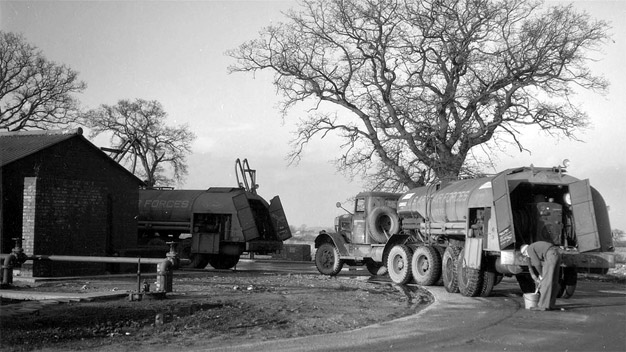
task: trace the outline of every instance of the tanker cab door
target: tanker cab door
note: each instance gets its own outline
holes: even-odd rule
[[[511,206],[509,189],[506,176],[508,174],[501,173],[492,180],[492,191],[494,203],[496,225],[500,250],[503,250],[515,243],[514,223],[513,220]]]
[[[574,219],[574,229],[576,234],[578,249],[581,253],[594,250],[600,248],[599,234],[589,180],[581,180],[573,183],[569,185],[570,197],[571,197],[572,211]]]
[[[269,211],[272,223],[273,226],[278,238],[282,241],[286,240],[292,237],[288,223],[279,196],[275,196],[270,202]]]

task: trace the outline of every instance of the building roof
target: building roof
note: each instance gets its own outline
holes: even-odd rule
[[[104,157],[115,164],[142,184],[144,183],[128,170],[116,162],[89,141],[84,137],[82,128],[77,129],[65,130],[30,131],[8,132],[0,132],[0,168],[6,165],[36,153],[64,141],[73,138],[79,138],[92,147]]]
[[[40,131],[16,132],[4,132],[0,133],[0,167],[30,155],[78,135],[82,135],[82,128],[70,130]]]

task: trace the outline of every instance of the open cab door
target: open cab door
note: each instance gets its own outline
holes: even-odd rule
[[[269,211],[272,223],[276,232],[278,238],[283,241],[288,239],[292,237],[288,223],[279,196],[275,196],[270,202]]]
[[[574,229],[576,236],[579,252],[586,252],[598,249],[600,248],[600,241],[599,234],[594,207],[591,189],[588,179],[571,183],[569,188],[572,206],[572,211],[574,219]]]
[[[515,243],[514,225],[511,207],[510,196],[506,173],[501,173],[492,180],[492,191],[494,203],[496,224],[499,244],[499,249],[503,250]]]

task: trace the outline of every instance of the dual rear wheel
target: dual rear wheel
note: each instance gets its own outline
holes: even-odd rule
[[[480,269],[468,267],[463,247],[450,246],[444,251],[443,268],[443,278],[444,286],[448,292],[454,293],[459,292],[464,296],[473,297],[486,297],[490,295],[500,276],[496,272],[492,262],[484,258]]]

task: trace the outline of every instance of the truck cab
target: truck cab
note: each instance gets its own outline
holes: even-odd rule
[[[350,243],[385,243],[390,236],[396,233],[399,227],[399,220],[397,214],[397,201],[401,194],[382,192],[360,192],[355,198],[353,206],[353,211],[339,216],[335,218],[335,231],[340,234]],[[372,216],[373,211],[377,213],[375,221],[368,221]],[[341,203],[337,203],[337,207],[341,207]]]
[[[336,275],[340,271],[344,264],[355,266],[365,265],[370,272],[375,275],[383,275],[387,269],[381,264],[386,247],[396,238],[400,228],[400,220],[397,214],[397,204],[401,194],[386,192],[362,192],[357,194],[350,210],[343,208],[340,202],[336,206],[348,212],[335,218],[335,233],[329,233],[322,231],[315,240],[316,254],[316,266],[321,273],[328,275]]]

